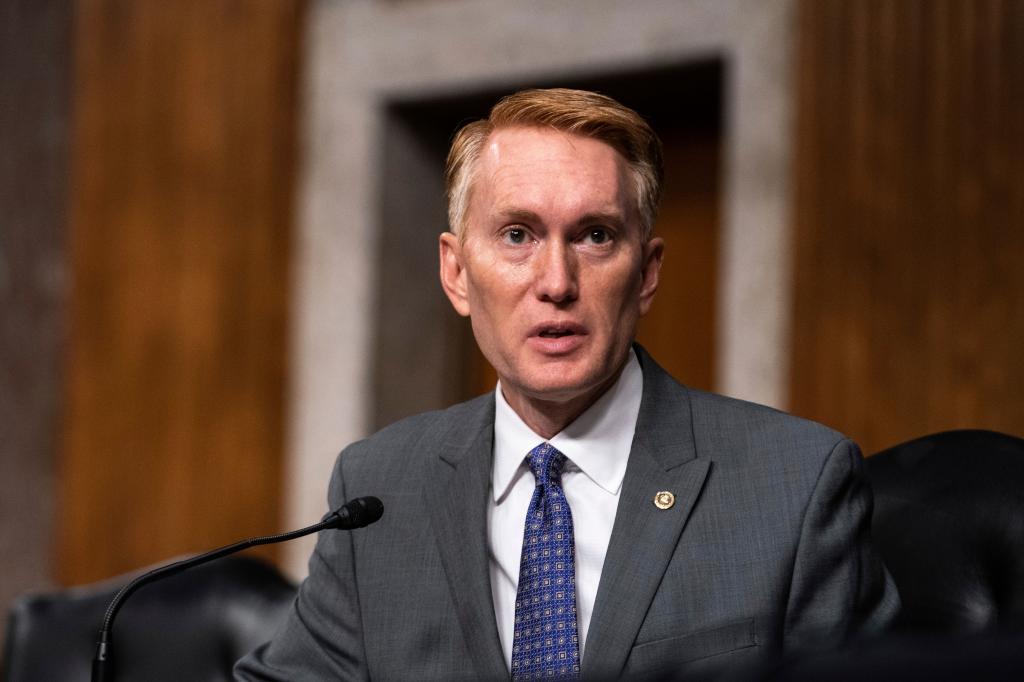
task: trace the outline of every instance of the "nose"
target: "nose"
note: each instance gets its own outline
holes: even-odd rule
[[[539,299],[559,304],[575,301],[578,296],[578,284],[576,255],[570,246],[558,240],[552,240],[544,244],[536,263],[535,282],[536,293]]]

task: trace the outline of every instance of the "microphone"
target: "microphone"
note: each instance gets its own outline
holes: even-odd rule
[[[251,538],[154,569],[137,577],[120,589],[107,608],[92,665],[92,682],[112,682],[114,673],[111,651],[113,621],[124,602],[139,588],[149,583],[176,574],[193,567],[256,546],[283,542],[328,529],[351,530],[367,526],[379,520],[383,513],[383,504],[377,497],[368,496],[351,500],[341,507],[327,514],[319,523],[300,529],[276,535]]]

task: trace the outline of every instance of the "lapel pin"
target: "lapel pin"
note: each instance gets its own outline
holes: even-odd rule
[[[668,491],[659,491],[654,497],[654,503],[656,507],[662,510],[666,510],[672,507],[675,502],[675,497],[673,493]]]

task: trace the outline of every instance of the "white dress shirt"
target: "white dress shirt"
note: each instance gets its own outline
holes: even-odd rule
[[[562,472],[562,485],[572,513],[576,553],[576,598],[580,657],[582,661],[586,639],[640,407],[643,382],[641,369],[632,348],[625,366],[617,382],[586,411],[562,431],[547,441],[569,458]],[[499,635],[506,663],[511,668],[516,596],[526,513],[535,487],[535,480],[526,463],[526,457],[532,449],[546,440],[532,431],[504,399],[499,382],[496,392],[496,409],[494,427],[494,455],[490,498],[487,511],[490,581]]]

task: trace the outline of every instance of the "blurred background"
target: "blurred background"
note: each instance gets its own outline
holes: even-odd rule
[[[176,555],[316,521],[322,513],[330,468],[340,447],[400,417],[491,390],[494,377],[436,284],[436,236],[445,226],[441,171],[447,144],[461,122],[484,115],[498,96],[524,87],[567,86],[603,90],[648,116],[666,143],[667,186],[658,229],[668,243],[664,284],[639,338],[682,382],[777,406],[843,430],[869,453],[938,430],[973,426],[1024,435],[1024,3],[1005,0],[558,0],[4,0],[0,5],[0,311],[0,605],[26,590],[96,581]],[[263,554],[301,577],[310,543]]]

